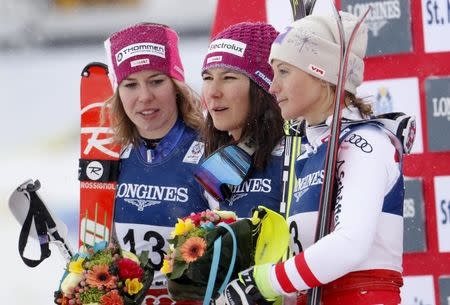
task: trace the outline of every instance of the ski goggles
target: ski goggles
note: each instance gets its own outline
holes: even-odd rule
[[[253,151],[247,147],[242,148],[237,145],[229,145],[219,149],[200,164],[199,165],[194,172],[194,177],[212,197],[219,201],[223,201],[226,199],[230,198],[232,193],[228,185],[239,185],[244,181],[250,170],[252,162],[252,155]]]

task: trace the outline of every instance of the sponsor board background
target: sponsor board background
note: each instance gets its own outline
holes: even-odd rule
[[[434,151],[430,148],[429,134],[427,127],[425,80],[430,77],[450,77],[450,36],[449,23],[441,22],[449,20],[450,0],[336,0],[336,5],[345,9],[345,3],[373,3],[377,5],[398,3],[403,19],[397,19],[397,24],[392,25],[386,24],[381,30],[380,35],[385,29],[389,29],[389,39],[380,36],[376,45],[370,46],[369,56],[365,58],[365,82],[361,90],[365,88],[376,93],[379,85],[386,85],[395,100],[391,105],[394,111],[402,111],[416,115],[418,127],[413,153],[404,159],[404,175],[419,182],[424,204],[423,215],[424,222],[416,230],[425,230],[425,239],[421,245],[411,245],[404,257],[404,266],[405,284],[402,289],[403,305],[422,305],[441,304],[440,297],[448,291],[440,291],[439,278],[450,275],[450,253],[440,251],[438,247],[437,220],[434,176],[450,176],[450,150]],[[246,20],[273,22],[278,30],[281,30],[292,21],[288,5],[276,5],[277,0],[249,0],[230,3],[226,0],[219,0],[217,13],[212,32],[216,33],[231,24]],[[314,13],[331,14],[327,1],[317,1],[318,9]],[[431,20],[429,9],[433,12],[434,24],[427,24]],[[444,135],[441,140],[450,142],[450,135]],[[410,35],[410,41],[406,39]],[[442,285],[443,289],[448,286]]]
[[[430,151],[450,151],[450,81],[450,77],[439,77],[433,76],[426,79],[426,101],[427,123],[429,146]]]
[[[404,212],[404,252],[406,253],[423,252],[427,250],[426,243],[425,218],[424,210],[423,189],[422,179],[405,179],[405,187]]]
[[[441,302],[441,295],[448,292],[440,290],[439,281],[440,276],[450,276],[450,253],[441,251],[439,247],[438,223],[436,205],[437,195],[434,177],[450,175],[450,150],[433,151],[430,144],[436,145],[435,141],[441,141],[441,144],[450,141],[450,135],[444,133],[441,139],[429,138],[430,134],[427,113],[427,95],[433,96],[437,95],[426,90],[426,79],[432,77],[450,77],[450,48],[438,47],[448,43],[444,37],[450,37],[445,31],[450,26],[442,24],[442,29],[439,35],[427,36],[425,42],[424,30],[427,17],[427,12],[423,10],[423,5],[433,5],[438,2],[439,14],[447,14],[447,7],[443,10],[446,1],[432,0],[409,0],[409,4],[411,15],[412,53],[391,54],[380,56],[373,56],[365,58],[365,80],[369,85],[372,81],[382,83],[386,81],[398,91],[400,87],[404,96],[411,96],[411,91],[418,92],[418,102],[417,106],[410,100],[403,100],[402,111],[411,113],[418,105],[417,117],[421,127],[417,124],[418,130],[412,154],[404,158],[404,172],[406,176],[421,180],[423,193],[424,209],[425,251],[416,250],[404,254],[404,266],[405,284],[402,290],[402,304],[435,304],[448,305]],[[415,78],[415,84],[403,81]],[[430,49],[443,51],[441,53],[435,52],[431,53]],[[448,119],[444,127],[449,128],[450,121]],[[419,148],[418,143],[422,143],[422,149]],[[396,44],[395,40],[389,42]],[[450,240],[448,233],[446,238]]]
[[[450,3],[446,0],[421,0],[421,7],[423,18],[423,23],[422,21],[424,36],[424,48],[426,53],[439,52],[450,52],[450,39],[442,39],[445,37],[450,37]]]
[[[408,276],[404,277],[404,286],[402,290],[401,296],[403,305],[436,305],[435,295],[434,291],[435,287],[432,275],[426,275],[424,276]]]
[[[412,51],[411,17],[410,10],[409,1],[401,0],[380,1],[368,0],[341,0],[341,6],[342,10],[347,11],[355,15],[359,16],[364,13],[368,6],[371,5],[372,9],[365,21],[369,31],[369,38],[366,56],[378,56],[388,54],[407,53]]]
[[[450,176],[438,176],[434,177],[435,193],[435,203],[437,224],[438,244],[440,252],[450,252]]]
[[[413,77],[410,78],[386,79],[381,80],[365,81],[357,90],[357,95],[372,103],[376,115],[388,112],[403,112],[415,116],[416,120],[416,136],[411,153],[423,153],[422,128],[422,124],[420,108],[419,87],[419,82],[417,78]]]

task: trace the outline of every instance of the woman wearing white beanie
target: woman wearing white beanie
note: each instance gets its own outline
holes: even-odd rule
[[[249,304],[273,301],[279,296],[297,296],[297,304],[306,304],[306,294],[300,294],[314,287],[322,286],[322,305],[342,305],[346,304],[367,305],[382,304],[395,305],[400,304],[400,289],[402,285],[403,213],[404,183],[401,162],[403,149],[394,135],[370,119],[372,108],[355,97],[356,88],[362,83],[364,67],[363,59],[367,44],[367,31],[364,24],[356,35],[349,59],[345,89],[345,99],[342,112],[342,128],[337,159],[334,210],[330,234],[314,243],[327,148],[333,111],[333,102],[337,82],[340,57],[339,37],[336,20],[333,16],[315,16],[311,15],[291,24],[273,43],[269,60],[274,71],[274,79],[269,91],[275,95],[284,119],[291,120],[301,117],[305,119],[305,149],[297,160],[295,166],[297,182],[292,198],[288,219],[291,231],[290,258],[280,264],[256,266],[242,273],[240,279],[230,283],[225,293],[228,304]],[[347,39],[358,21],[355,16],[340,12]]]

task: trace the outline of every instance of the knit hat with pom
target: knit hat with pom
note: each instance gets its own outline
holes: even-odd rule
[[[105,46],[110,73],[114,88],[116,87],[127,77],[131,74],[145,70],[154,70],[162,72],[169,76],[184,82],[184,72],[178,49],[178,36],[175,31],[165,25],[149,23],[142,23],[124,29],[111,35],[105,42]]]
[[[268,92],[273,78],[273,73],[268,61],[271,45],[278,33],[272,26],[266,23],[261,23],[243,22],[229,27],[218,34],[213,38],[203,63],[202,74],[206,69],[217,68],[230,68],[246,75],[266,91]]]
[[[289,63],[314,76],[336,85],[337,84],[340,58],[340,53],[339,34],[335,16],[328,16],[310,15],[294,22],[282,33],[277,37],[272,46],[269,61],[276,59]],[[366,51],[368,38],[367,28],[363,23],[354,38],[347,68],[347,78],[345,86],[345,90],[355,94],[356,88],[363,82],[364,64],[363,59]],[[340,13],[343,24],[346,42],[346,44],[359,18],[349,13],[341,12]]]

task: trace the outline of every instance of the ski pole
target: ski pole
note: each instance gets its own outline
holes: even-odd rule
[[[338,152],[341,123],[341,102],[343,102],[345,95],[345,85],[347,68],[350,51],[353,41],[360,27],[370,10],[370,6],[356,24],[350,35],[347,46],[345,43],[345,35],[340,15],[333,2],[332,6],[339,32],[340,48],[340,57],[338,78],[334,100],[334,107],[330,135],[328,143],[324,172],[324,176],[319,204],[319,212],[316,230],[315,243],[331,231],[331,218],[333,203],[334,180],[335,176],[336,162]],[[308,305],[319,305],[321,300],[321,287],[315,287],[308,292]]]

